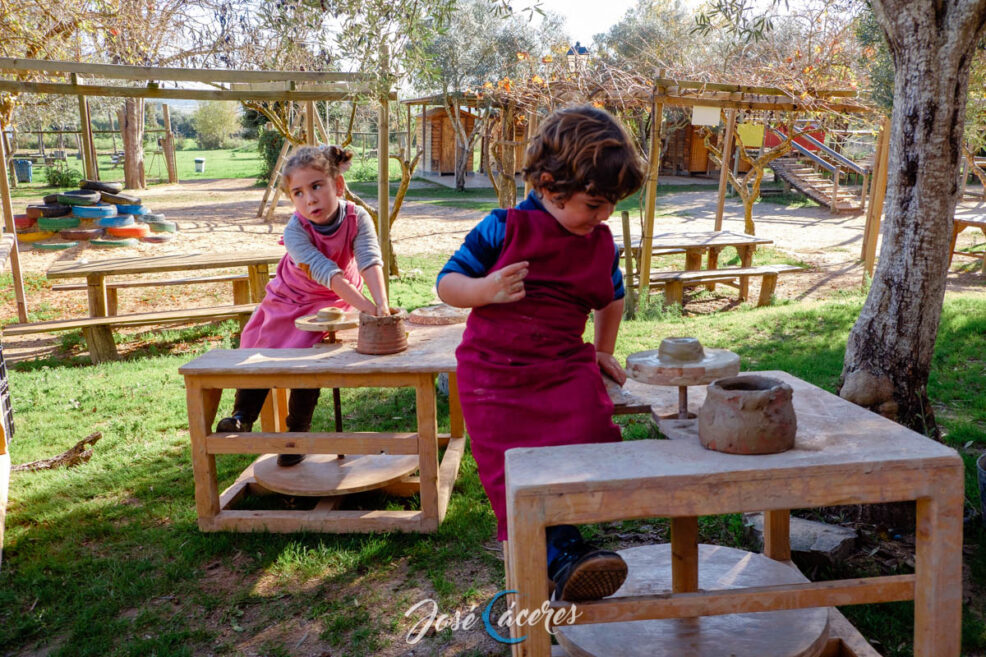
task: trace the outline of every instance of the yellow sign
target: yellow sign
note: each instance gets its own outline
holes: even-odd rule
[[[758,148],[762,145],[764,137],[764,128],[763,124],[747,123],[736,125],[736,130],[742,141],[743,145],[747,148]]]

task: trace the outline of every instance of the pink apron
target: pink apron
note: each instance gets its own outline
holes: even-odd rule
[[[460,399],[479,475],[497,518],[497,539],[506,540],[504,452],[513,448],[621,441],[620,429],[611,421],[613,406],[605,390],[593,347],[582,339],[589,311],[607,306],[615,297],[611,275],[615,254],[614,240],[607,226],[601,225],[585,237],[569,233],[549,213],[511,209],[507,214],[505,239],[500,256],[490,271],[527,259],[530,264],[525,298],[515,303],[486,305],[472,309],[457,355]]]
[[[296,318],[317,313],[319,309],[329,306],[350,310],[351,306],[330,289],[313,280],[285,253],[278,265],[276,277],[266,286],[266,295],[242,331],[240,343],[242,348],[307,348],[319,343],[326,334],[299,330],[294,325]],[[295,213],[295,217],[306,231],[317,249],[340,266],[346,279],[358,289],[362,289],[362,281],[354,255],[353,244],[358,228],[354,204],[347,203],[346,214],[339,229],[331,236],[324,235],[315,230],[307,219]]]

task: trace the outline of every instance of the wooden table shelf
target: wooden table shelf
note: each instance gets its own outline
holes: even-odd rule
[[[577,605],[585,614],[576,623],[664,618],[817,607],[913,599],[915,612],[914,657],[958,657],[961,637],[962,570],[963,462],[953,450],[783,372],[763,372],[791,384],[799,424],[795,448],[784,453],[756,456],[724,454],[701,448],[694,422],[661,423],[670,440],[645,440],[603,444],[508,450],[505,463],[508,524],[507,589],[516,590],[518,608],[540,608],[547,590],[545,528],[553,525],[594,523],[637,518],[667,517],[671,519],[671,591],[627,600],[611,599]],[[904,501],[916,500],[917,516],[915,574],[754,588],[698,591],[698,516],[765,511],[764,554],[777,561],[789,562],[789,509]],[[514,657],[548,657],[551,653],[549,636],[542,624],[523,627],[528,638],[512,647]]]
[[[454,349],[461,339],[463,325],[410,328],[407,351],[382,357],[355,353],[355,330],[340,332],[341,342],[304,349],[258,349],[212,350],[178,369],[185,376],[198,523],[203,531],[333,532],[434,532],[444,517],[465,448],[464,427],[457,392]],[[232,508],[256,483],[251,464],[226,491],[218,491],[216,455],[266,453],[415,455],[418,459],[418,475],[402,479],[389,488],[403,494],[420,493],[421,510],[337,510],[337,498],[324,497],[312,510],[236,510]],[[414,387],[416,396],[416,432],[285,432],[288,388],[342,388],[346,387]],[[223,388],[273,388],[261,417],[263,431],[238,434],[212,431]],[[438,434],[435,377],[441,373],[449,374],[450,435]],[[442,446],[446,450],[441,460],[437,457]]]

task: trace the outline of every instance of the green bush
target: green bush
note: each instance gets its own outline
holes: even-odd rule
[[[262,130],[259,135],[258,148],[261,158],[261,170],[258,176],[258,182],[264,183],[268,183],[273,175],[279,154],[284,142],[284,138],[280,133],[275,130],[266,131]]]
[[[45,167],[45,176],[48,185],[52,187],[77,187],[83,176],[81,172],[76,169],[60,164]]]

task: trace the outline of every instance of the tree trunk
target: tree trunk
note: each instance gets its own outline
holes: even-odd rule
[[[927,385],[944,295],[952,224],[959,192],[958,177],[970,64],[986,18],[986,0],[944,0],[933,3],[915,3],[908,0],[873,0],[873,10],[887,37],[896,68],[883,243],[871,290],[848,340],[839,395],[930,436],[939,435],[927,393]]]
[[[125,187],[129,189],[144,189],[146,185],[144,174],[144,153],[143,149],[144,119],[143,113],[144,107],[143,99],[127,99],[119,117],[124,149],[124,167]]]
[[[510,101],[503,111],[502,115],[500,140],[502,147],[500,161],[500,172],[498,188],[498,196],[500,207],[505,208],[513,208],[516,204],[517,191],[515,175],[516,167],[514,102]]]

